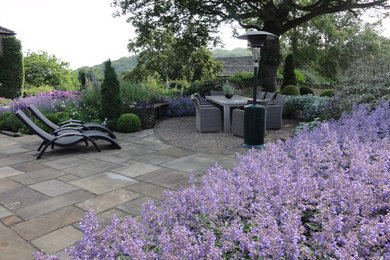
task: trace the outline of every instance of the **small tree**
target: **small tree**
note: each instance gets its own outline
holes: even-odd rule
[[[102,117],[111,120],[115,120],[119,117],[121,113],[120,91],[119,82],[116,73],[114,69],[111,65],[111,61],[109,60],[104,63],[105,67],[104,72],[104,78],[103,82],[101,86],[102,110]]]
[[[86,75],[85,71],[79,70],[78,73],[78,79],[80,83],[80,89],[83,90],[85,89],[86,81]]]
[[[3,97],[11,99],[21,96],[23,88],[24,82],[24,70],[22,49],[21,42],[14,36],[7,36],[3,38],[3,54],[0,58],[0,97]]]
[[[295,65],[294,58],[293,54],[290,54],[286,57],[284,65],[283,78],[283,82],[281,88],[282,90],[285,86],[290,85],[297,85],[296,77],[295,74],[294,69],[295,71]]]

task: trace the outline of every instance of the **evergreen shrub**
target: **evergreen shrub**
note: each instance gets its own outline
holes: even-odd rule
[[[24,82],[24,73],[23,58],[21,42],[14,36],[7,36],[2,38],[3,44],[3,53],[0,57],[0,97],[3,97],[11,99],[19,97],[22,95],[23,88]]]
[[[116,74],[114,69],[111,65],[111,61],[109,60],[104,63],[105,67],[104,74],[104,78],[103,82],[101,86],[101,100],[102,118],[110,120],[110,119],[115,120],[121,115],[121,109],[122,107],[120,97],[120,91],[119,82]]]
[[[295,96],[299,96],[300,94],[299,88],[297,86],[293,85],[287,85],[289,86],[285,86],[282,90],[281,88],[281,94],[286,95]]]
[[[310,94],[314,95],[314,92],[311,88],[306,86],[303,86],[299,88],[300,95],[306,95]]]
[[[320,95],[322,97],[331,97],[335,95],[335,90],[333,89],[326,89],[322,91]]]
[[[134,114],[126,113],[127,114],[123,114],[118,118],[117,123],[117,127],[118,131],[126,133],[132,132],[139,131],[141,127],[141,122],[138,116]]]
[[[289,54],[286,58],[285,60],[283,74],[283,81],[281,87],[281,89],[284,89],[286,86],[291,85],[297,85],[297,82],[295,72],[295,65],[294,56],[293,54]]]

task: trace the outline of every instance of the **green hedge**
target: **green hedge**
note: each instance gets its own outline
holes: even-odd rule
[[[11,99],[19,97],[22,95],[24,80],[24,73],[23,58],[21,42],[13,36],[7,36],[2,39],[0,38],[3,42],[3,53],[0,57],[0,97],[3,97]]]

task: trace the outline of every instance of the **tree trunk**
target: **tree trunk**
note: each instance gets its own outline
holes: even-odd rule
[[[266,41],[261,51],[261,57],[259,69],[259,77],[261,84],[263,90],[269,92],[274,92],[276,89],[276,78],[278,67],[280,63],[281,58],[280,51],[280,44],[278,39],[276,40]]]

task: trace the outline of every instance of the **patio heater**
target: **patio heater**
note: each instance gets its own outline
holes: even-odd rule
[[[258,79],[258,70],[260,55],[260,51],[264,44],[265,40],[273,40],[278,38],[278,36],[274,34],[268,32],[262,31],[254,31],[238,36],[238,39],[248,40],[252,50],[254,65],[253,97],[253,104],[245,106],[244,119],[244,144],[241,146],[244,148],[253,148],[258,149],[265,148],[264,139],[265,132],[266,126],[266,112],[265,107],[260,105],[256,104],[256,100]]]

